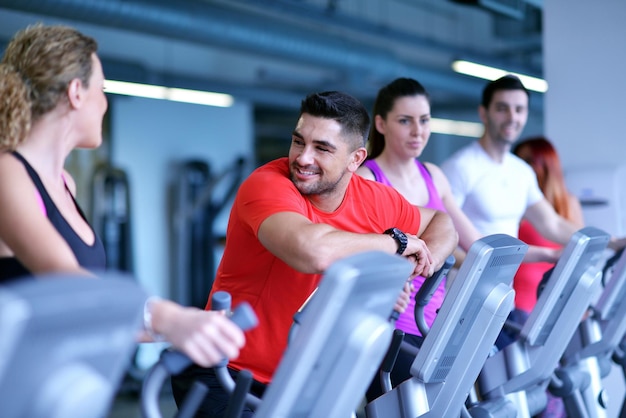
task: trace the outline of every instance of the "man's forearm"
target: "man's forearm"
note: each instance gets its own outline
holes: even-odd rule
[[[436,267],[440,268],[443,263],[448,256],[453,253],[458,244],[458,236],[451,218],[444,212],[437,212],[426,227],[420,238],[425,241],[434,259]]]

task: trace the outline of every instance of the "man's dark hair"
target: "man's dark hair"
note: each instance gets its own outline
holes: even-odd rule
[[[526,94],[530,101],[530,96],[529,92],[525,87],[518,77],[509,74],[502,77],[496,80],[489,82],[485,87],[483,91],[481,104],[484,108],[488,108],[496,91],[503,90],[523,90]]]
[[[348,94],[336,91],[326,91],[328,92],[314,93],[309,95],[302,101],[300,111],[300,116],[305,113],[312,116],[335,120],[341,125],[343,134],[352,141],[354,149],[365,146],[366,139],[370,122],[370,118],[366,109],[360,101]]]

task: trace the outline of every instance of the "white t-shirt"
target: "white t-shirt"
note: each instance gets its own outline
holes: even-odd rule
[[[485,151],[479,143],[475,142],[459,150],[440,166],[449,180],[455,201],[482,234],[487,235],[503,233],[517,238],[519,224],[527,208],[544,198],[538,185],[536,175],[529,165],[513,154],[509,153],[505,155],[502,163],[495,162]]]

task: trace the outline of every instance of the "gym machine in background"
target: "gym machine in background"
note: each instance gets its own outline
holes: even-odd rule
[[[216,268],[216,253],[220,239],[215,233],[215,220],[220,213],[233,197],[244,176],[245,160],[241,157],[220,173],[213,173],[208,162],[197,160],[191,160],[181,163],[177,169],[171,192],[171,204],[170,217],[172,262],[171,266],[173,293],[176,300],[183,305],[204,308],[213,282]]]
[[[114,270],[133,274],[133,257],[131,233],[131,213],[129,183],[125,171],[107,164],[101,164],[95,168],[92,180],[91,211],[91,221],[94,231],[102,240],[105,250],[108,270]]]
[[[91,223],[95,232],[101,239],[105,249],[107,271],[128,273],[129,280],[134,280],[133,245],[131,229],[131,209],[129,180],[125,171],[107,163],[103,163],[95,167],[91,181]],[[144,373],[138,362],[138,353],[137,348],[119,390],[120,393],[139,394]]]
[[[598,295],[601,285],[601,273],[598,265],[610,239],[610,235],[594,227],[585,227],[574,234],[565,248],[538,299],[537,304],[524,324],[517,339],[488,358],[483,367],[477,383],[478,397],[481,400],[470,407],[469,411],[472,417],[529,418],[544,410],[547,404],[546,391],[561,358],[594,297]]]
[[[611,371],[611,359],[619,359],[620,346],[626,333],[626,263],[626,253],[622,249],[607,261],[602,278],[604,288],[598,300],[593,303],[588,315],[580,324],[569,344],[561,360],[561,364],[556,373],[557,377],[550,387],[552,393],[563,398],[568,418],[601,418],[608,417],[608,407],[610,402],[617,402],[616,405],[620,405],[620,400],[609,397],[606,392],[603,380]],[[621,418],[625,412],[623,408]]]

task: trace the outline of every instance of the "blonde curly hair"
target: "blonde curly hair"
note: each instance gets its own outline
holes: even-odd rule
[[[78,77],[84,86],[88,87],[92,69],[92,55],[98,50],[96,41],[72,28],[61,25],[48,26],[37,24],[18,32],[9,43],[0,64],[0,95],[2,102],[0,109],[0,151],[13,150],[24,140],[33,122],[63,103],[67,103],[67,89],[70,82]]]
[[[0,151],[14,150],[21,141],[26,135],[30,128],[31,115],[27,89],[19,75],[12,67],[4,64],[0,64]]]

